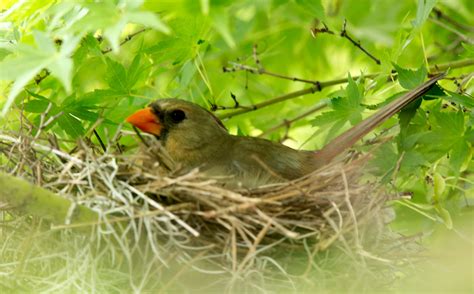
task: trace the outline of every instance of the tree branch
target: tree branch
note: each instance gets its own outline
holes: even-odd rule
[[[459,29],[465,30],[470,32],[474,32],[474,26],[470,26],[459,22],[457,21],[445,14],[439,9],[435,7],[435,8],[432,9],[432,11],[437,19],[442,19],[451,24]]]
[[[324,102],[320,104],[297,116],[292,119],[288,120],[286,120],[267,129],[261,134],[256,137],[263,137],[271,133],[272,133],[280,128],[284,127],[288,127],[289,128],[291,124],[304,118],[326,107],[329,104],[326,102]]]
[[[444,23],[433,17],[429,17],[428,19],[435,24],[451,32],[456,35],[464,41],[470,44],[472,44],[474,43],[473,39],[470,38],[461,32],[454,28],[449,26]]]
[[[120,43],[120,47],[121,46],[132,40],[134,37],[150,29],[148,28],[144,28],[142,29],[137,31],[126,36],[122,42]],[[112,48],[108,48],[101,51],[104,54],[106,54],[112,51]]]
[[[349,79],[345,78],[322,82],[309,80],[306,81],[308,82],[314,85],[314,86],[308,88],[272,98],[263,102],[248,106],[239,106],[242,108],[234,111],[219,115],[219,118],[224,119],[229,118],[268,106],[301,96],[319,91],[323,88],[340,84],[347,83]],[[448,69],[461,68],[474,65],[474,61],[473,57],[468,59],[454,61],[432,66],[430,67],[428,76],[433,76]],[[294,79],[283,75],[273,73],[269,74],[267,70],[262,72],[255,68],[243,65],[241,69],[255,74],[265,74],[284,79]],[[374,74],[363,75],[364,78],[376,78],[384,73],[376,73]],[[394,80],[398,77],[396,72],[392,72],[388,77],[388,81]],[[353,76],[352,79],[358,79],[362,76]],[[301,81],[304,79],[299,79],[296,81]]]
[[[381,61],[369,52],[364,48],[361,45],[360,41],[356,41],[348,35],[346,28],[347,21],[345,18],[343,25],[342,32],[341,30],[340,36],[345,38],[351,42],[352,44],[358,48],[373,60],[374,60],[376,64],[380,65],[381,63]]]
[[[85,206],[75,204],[69,200],[47,190],[30,183],[23,179],[18,178],[2,172],[0,172],[0,203],[3,203],[12,208],[20,211],[25,214],[40,217],[48,220],[55,224],[64,224],[68,217],[71,223],[93,222],[98,220],[98,214]],[[74,204],[75,205],[72,214],[70,211]]]

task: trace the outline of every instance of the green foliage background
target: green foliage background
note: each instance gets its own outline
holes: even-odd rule
[[[390,1],[322,0],[196,1],[192,0],[172,1],[6,1],[0,3],[0,88],[1,124],[7,129],[19,129],[19,115],[21,108],[37,126],[40,122],[40,114],[48,110],[48,117],[59,116],[47,129],[61,139],[66,150],[74,148],[75,140],[85,136],[98,143],[91,134],[94,128],[103,139],[112,137],[127,115],[156,99],[174,97],[189,100],[210,108],[215,105],[233,108],[233,94],[241,106],[250,106],[312,85],[239,70],[223,73],[223,67],[237,68],[233,62],[254,67],[253,46],[257,45],[258,57],[264,69],[290,77],[297,77],[323,82],[346,78],[349,82],[323,88],[319,91],[224,120],[232,133],[256,136],[277,124],[293,118],[321,102],[329,105],[323,110],[293,122],[288,130],[283,127],[265,137],[274,140],[284,139],[284,143],[295,148],[317,149],[401,93],[418,85],[441,64],[446,69],[455,64],[440,87],[430,92],[421,105],[416,105],[388,121],[374,133],[394,137],[375,151],[372,173],[390,190],[401,195],[412,195],[412,199],[396,201],[397,216],[392,227],[405,234],[424,233],[430,239],[447,237],[472,240],[472,204],[474,193],[473,177],[474,107],[472,75],[474,53],[473,25],[474,13],[471,0],[432,1],[397,0]],[[381,61],[380,66],[346,39],[339,36],[345,18],[347,21],[347,33]],[[465,29],[457,27],[436,15],[432,8],[469,27]],[[311,28],[323,28],[323,21],[333,33],[311,34]],[[216,112],[225,118],[236,110],[230,109]],[[120,142],[127,147],[133,144],[129,137]],[[395,82],[390,81],[392,71],[399,75]],[[358,149],[370,149],[359,143]]]

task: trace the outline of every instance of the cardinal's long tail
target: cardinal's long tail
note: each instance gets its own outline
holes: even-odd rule
[[[437,81],[445,76],[445,73],[441,73],[434,76],[429,80],[385,106],[373,115],[353,127],[337,137],[320,150],[315,152],[315,158],[318,168],[330,162],[333,158],[337,156],[357,142],[360,139],[379,125],[399,111],[404,107],[425,94]]]

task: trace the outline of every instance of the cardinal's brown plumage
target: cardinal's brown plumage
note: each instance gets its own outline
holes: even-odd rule
[[[264,184],[296,179],[310,173],[327,164],[335,157],[351,146],[362,137],[405,106],[423,95],[444,75],[440,74],[436,76],[387,105],[373,115],[347,131],[335,139],[319,151],[309,151],[295,150],[284,145],[264,139],[230,135],[220,120],[207,110],[195,104],[180,99],[161,99],[151,103],[148,108],[140,110],[128,117],[127,121],[143,131],[155,135],[161,142],[165,150],[171,158],[184,171],[198,167],[208,175],[221,176],[230,184],[252,187]]]

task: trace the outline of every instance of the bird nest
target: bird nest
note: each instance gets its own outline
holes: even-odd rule
[[[178,289],[187,268],[204,276],[228,275],[224,286],[234,290],[258,276],[262,278],[252,290],[262,287],[262,281],[272,285],[285,280],[294,287],[294,277],[306,276],[319,267],[315,262],[321,252],[333,247],[341,248],[343,259],[357,260],[366,259],[388,262],[371,250],[384,239],[384,219],[387,196],[376,183],[365,180],[362,171],[368,157],[353,153],[298,180],[250,189],[229,189],[220,184],[223,179],[206,177],[197,169],[184,174],[174,175],[162,173],[156,159],[156,150],[150,150],[143,146],[138,150],[123,151],[116,138],[107,144],[107,153],[85,140],[79,141],[73,151],[67,152],[59,147],[64,145],[51,135],[37,135],[2,132],[0,136],[0,149],[3,153],[2,171],[18,176],[59,195],[70,201],[68,216],[72,215],[76,206],[86,206],[98,214],[98,220],[88,222],[73,222],[67,218],[61,223],[54,223],[47,229],[55,232],[58,247],[77,230],[84,243],[74,243],[78,251],[94,244],[93,256],[107,259],[108,267],[115,263],[126,264],[130,275],[141,272],[139,281],[130,282],[135,290],[154,287]],[[20,220],[13,226],[15,233],[31,225],[32,219],[19,214],[9,203],[0,203],[4,221]],[[295,274],[291,269],[291,260],[302,262]],[[162,277],[169,275],[167,282],[153,278],[157,270]],[[5,260],[11,262],[17,255],[4,253]],[[268,266],[273,268],[270,281],[266,274]],[[203,280],[190,274],[202,286]],[[206,279],[217,285],[215,277]],[[39,262],[44,267],[48,257]],[[131,135],[119,131],[120,136]],[[0,264],[0,271],[5,268],[5,264]],[[45,249],[38,248],[39,254]],[[7,234],[4,227],[2,234]]]

